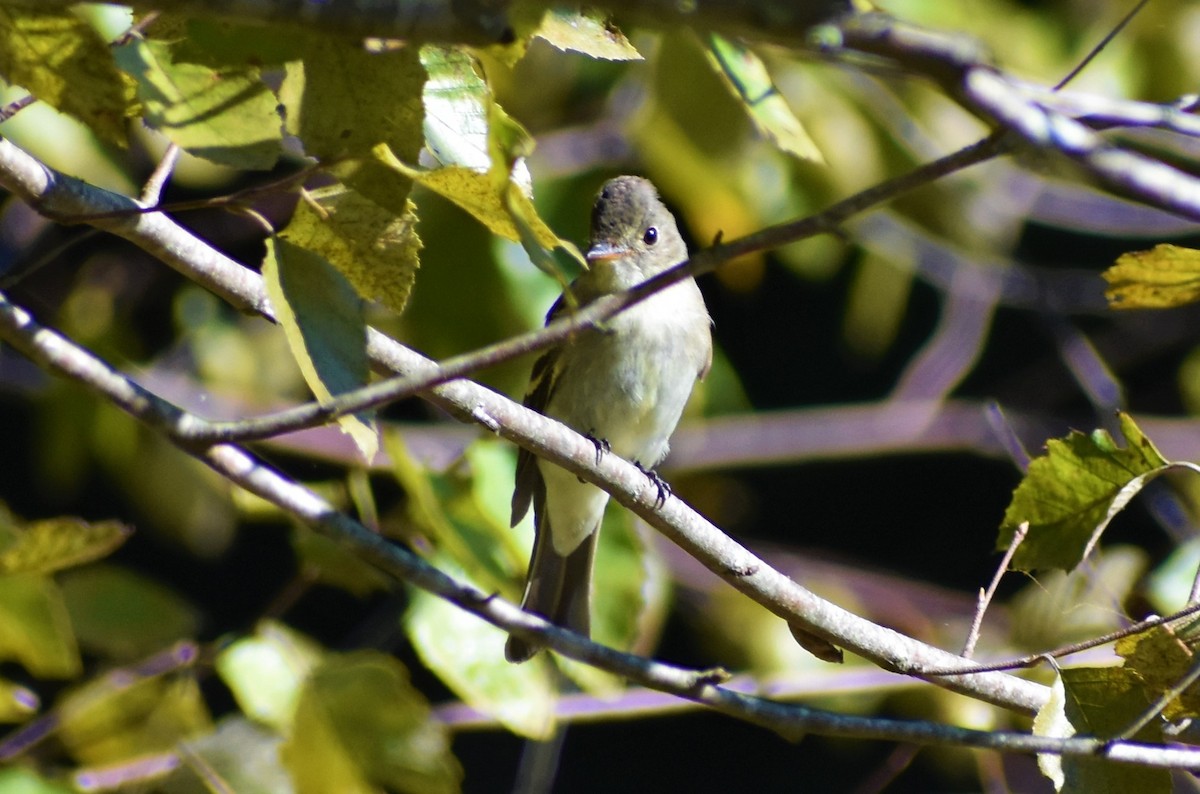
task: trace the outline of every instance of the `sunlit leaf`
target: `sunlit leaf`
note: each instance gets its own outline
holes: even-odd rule
[[[421,61],[428,73],[428,79],[424,87],[423,101],[425,109],[424,126],[426,144],[436,160],[443,166],[464,166],[480,172],[487,172],[492,166],[488,146],[488,112],[494,100],[476,59],[470,52],[462,48],[427,45],[420,50]]]
[[[309,200],[300,202],[287,228],[281,235],[284,239],[324,258],[345,276],[362,298],[380,302],[397,313],[403,311],[416,278],[421,242],[416,233],[415,205],[408,201],[404,215],[396,215],[353,190],[336,185],[312,191],[308,196]]]
[[[397,157],[406,162],[415,162],[423,142],[422,123],[423,119],[422,90],[426,77],[416,47],[409,46],[385,52],[368,52],[356,43],[324,36],[306,51],[303,63],[288,63],[286,78],[280,90],[280,101],[285,105],[288,131],[301,138],[307,154],[323,160],[366,156],[377,144],[386,144]]]
[[[401,433],[391,432],[384,435],[385,448],[391,461],[393,476],[405,491],[407,520],[414,532],[420,534],[426,544],[431,544],[438,554],[446,556],[465,573],[467,579],[482,589],[516,596],[516,589],[512,581],[513,561],[519,554],[512,545],[507,521],[480,505],[475,494],[469,469],[458,468],[442,473],[434,472],[422,465],[407,452]]]
[[[0,660],[11,660],[20,663],[32,674],[41,678],[73,678],[81,672],[81,661],[67,610],[59,587],[47,576],[23,573],[0,576]]]
[[[135,40],[116,50],[117,63],[138,81],[138,96],[143,101],[145,122],[191,154],[220,164],[239,168],[264,170],[273,167],[281,152],[282,126],[276,96],[261,80],[257,68],[214,69],[198,64],[174,62],[171,45],[156,41]]]
[[[1162,625],[1145,632],[1118,640],[1114,650],[1125,660],[1124,668],[1137,673],[1149,699],[1156,700],[1172,688],[1191,671],[1196,662],[1192,647],[1170,626]],[[1163,711],[1163,717],[1172,722],[1200,715],[1200,692],[1192,686],[1180,696],[1172,700]]]
[[[560,50],[580,52],[595,58],[618,61],[641,60],[642,56],[619,29],[614,26],[602,13],[592,9],[582,10],[557,8],[548,10],[535,34]]]
[[[133,530],[126,525],[115,521],[89,522],[74,518],[57,518],[31,522],[15,528],[8,542],[0,551],[0,574],[22,572],[49,573],[104,557],[123,543]]]
[[[187,673],[131,679],[124,675],[111,675],[89,683],[67,696],[59,707],[61,716],[59,736],[74,758],[87,765],[107,764],[138,756],[172,750],[179,741],[196,737],[211,731],[211,721],[196,679]]]
[[[25,687],[0,677],[0,723],[10,723],[21,722],[27,719],[38,711],[40,707],[40,700],[35,692]],[[5,790],[0,786],[0,791]]]
[[[328,403],[335,395],[366,385],[369,375],[369,365],[366,354],[366,324],[361,300],[348,282],[325,258],[290,241],[281,235],[267,240],[263,271],[265,286],[290,347],[307,383],[319,402]],[[378,439],[372,422],[358,414],[338,417],[339,426],[352,438],[367,461],[372,460],[378,449]]]
[[[1067,718],[1065,710],[1066,702],[1065,688],[1061,677],[1056,674],[1050,689],[1050,695],[1035,716],[1032,726],[1033,735],[1054,738],[1069,738],[1075,734],[1075,729]],[[1062,756],[1048,753],[1037,755],[1037,761],[1040,771],[1054,784],[1056,791],[1062,791],[1065,781]]]
[[[378,652],[362,651],[328,659],[314,670],[304,686],[297,706],[292,731],[281,752],[299,794],[374,792],[379,785],[400,792],[438,793],[458,791],[463,773],[451,751],[446,728],[432,718],[428,702],[410,683],[406,672],[396,659]]]
[[[1133,671],[1115,667],[1101,668],[1068,668],[1061,671],[1065,694],[1065,714],[1068,721],[1080,733],[1102,738],[1113,737],[1123,732],[1151,703],[1143,692]],[[1062,791],[1074,794],[1125,794],[1132,792],[1151,794],[1167,794],[1172,791],[1170,771],[1091,759],[1081,756],[1067,756],[1062,761],[1065,783]],[[1153,721],[1134,737],[1136,741],[1160,743],[1163,737],[1158,723]]]
[[[323,659],[323,650],[313,641],[281,624],[265,620],[257,627],[254,635],[237,640],[221,651],[215,662],[216,670],[233,694],[243,712],[250,718],[284,733],[289,729],[302,688],[309,674]]]
[[[480,712],[492,716],[514,733],[537,740],[545,740],[553,736],[556,676],[545,653],[521,665],[508,664],[503,653],[506,633],[456,606],[425,591],[413,590],[405,619],[406,631],[422,661],[464,702]],[[450,575],[462,575],[449,559],[443,557],[431,561]]]
[[[755,53],[743,46],[716,34],[709,34],[709,55],[716,69],[742,104],[758,130],[783,150],[802,159],[820,163],[825,162],[822,154],[775,85],[763,62]]]
[[[105,140],[125,145],[127,120],[136,112],[133,83],[117,69],[107,43],[102,40],[95,28],[71,12],[26,10],[6,6],[0,9],[0,73],[6,81],[23,86],[38,99],[80,120]]]
[[[1088,436],[1073,430],[1066,438],[1047,441],[1047,453],[1032,461],[1024,478],[1015,491],[1001,527],[998,546],[1006,549],[1020,523],[1029,522],[1029,533],[1013,558],[1013,567],[1022,570],[1052,567],[1068,570],[1074,567],[1094,545],[1109,522],[1144,485],[1149,478],[1165,470],[1168,463],[1127,414],[1120,414],[1120,425],[1128,447],[1119,448],[1107,432],[1098,429]]]
[[[1102,274],[1108,285],[1106,296],[1113,309],[1164,308],[1180,306],[1200,300],[1200,250],[1161,243],[1148,251],[1129,252],[1118,257],[1117,262]]]
[[[62,577],[61,587],[80,644],[89,650],[119,660],[134,659],[151,653],[178,640],[195,636],[198,629],[198,615],[195,609],[179,595],[163,585],[124,568],[110,565],[95,565],[72,572]]]

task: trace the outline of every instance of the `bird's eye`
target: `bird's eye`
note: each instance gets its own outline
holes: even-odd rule
[[[649,246],[653,246],[658,240],[658,231],[656,227],[651,226],[646,229],[643,238],[644,243]]]

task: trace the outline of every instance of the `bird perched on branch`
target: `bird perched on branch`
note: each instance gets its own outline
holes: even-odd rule
[[[598,456],[610,451],[641,466],[665,495],[664,487],[651,470],[666,455],[669,440],[697,379],[706,376],[712,359],[711,322],[698,287],[690,276],[617,314],[599,328],[582,332],[542,356],[535,365],[524,404],[595,440]],[[610,495],[568,472],[521,449],[512,504],[512,525],[520,521],[533,503],[536,536],[521,607],[588,637],[592,572],[598,530]],[[586,269],[569,288],[580,305],[629,288],[689,258],[675,220],[647,179],[624,175],[606,182],[594,201]],[[540,646],[510,635],[504,653],[510,662],[524,662],[537,652]],[[561,296],[547,317],[549,323],[565,308]]]

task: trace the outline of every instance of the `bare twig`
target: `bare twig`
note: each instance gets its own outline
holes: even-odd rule
[[[1022,522],[1015,532],[1009,546],[998,565],[997,569],[989,586],[986,590],[981,589],[977,608],[970,627],[966,641],[960,655],[968,659],[973,657],[974,651],[979,635],[984,615],[993,598],[1003,576],[1007,571],[1010,563],[1017,550],[1027,535],[1029,528],[1029,522]]]
[[[953,676],[982,671],[1009,670],[1032,667],[1044,661],[1060,658],[1109,643],[1125,637],[1144,632],[1155,627],[1173,622],[1200,612],[1200,603],[1194,603],[1168,616],[1155,616],[1107,634],[1045,652],[993,662],[972,665],[959,668],[950,668],[925,671],[927,675],[938,676]]]
[[[161,194],[177,163],[181,152],[180,148],[174,143],[170,143],[165,151],[163,156],[153,172],[147,180],[143,188],[141,200],[145,205],[155,205],[159,202]]]

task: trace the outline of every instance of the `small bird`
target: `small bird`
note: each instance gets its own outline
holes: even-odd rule
[[[639,464],[664,489],[651,469],[666,456],[669,440],[696,381],[706,376],[712,360],[711,321],[696,282],[689,277],[614,316],[600,328],[582,332],[542,356],[535,364],[524,404],[594,439],[598,456],[608,451]],[[592,568],[599,527],[610,495],[563,469],[521,449],[512,502],[512,523],[515,527],[533,504],[536,537],[521,608],[589,637]],[[649,181],[631,175],[608,180],[599,192],[592,213],[587,269],[569,288],[580,305],[636,285],[689,257],[675,220]],[[533,657],[540,646],[511,635],[504,650],[507,661],[518,663]],[[548,313],[548,323],[564,308],[562,296]]]

